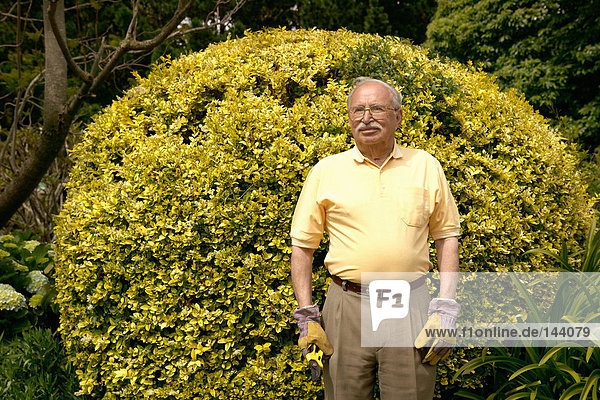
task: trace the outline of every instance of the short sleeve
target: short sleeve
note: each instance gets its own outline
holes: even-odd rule
[[[320,180],[319,163],[310,171],[305,181],[295,209],[292,221],[291,231],[292,245],[301,247],[314,249],[318,248],[324,232],[325,216],[325,211],[323,207],[318,201],[319,188],[321,179]]]
[[[436,164],[437,177],[433,180],[436,186],[433,188],[434,204],[433,211],[430,217],[429,226],[430,235],[435,240],[451,237],[459,236],[460,232],[460,220],[457,206],[451,192],[443,170],[437,159]]]

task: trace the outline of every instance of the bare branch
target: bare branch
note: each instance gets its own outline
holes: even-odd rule
[[[55,16],[56,10],[56,2],[50,2],[48,13],[49,20],[53,33],[67,63],[69,67],[81,80],[86,81],[90,81],[94,78],[91,75],[84,71],[76,64],[71,55],[67,45],[64,38],[61,34],[57,24]]]
[[[43,100],[39,98],[35,97],[32,96],[29,100],[30,105],[31,104],[40,110],[40,111],[43,110]]]
[[[234,8],[227,13],[225,15],[222,19],[224,25],[230,22],[234,14],[237,13],[246,2],[248,0],[238,0],[240,1],[236,1]],[[226,1],[227,4],[230,1]]]
[[[40,23],[44,21],[40,19],[32,18],[21,17],[21,20],[28,22],[38,22]],[[0,12],[0,16],[1,15],[8,18],[16,19],[20,18],[16,15],[10,14],[8,13]],[[3,20],[0,21],[4,21],[4,18]]]
[[[41,71],[31,80],[26,89],[21,100],[16,108],[14,119],[11,128],[11,132],[16,132],[19,121],[24,109],[25,105],[30,98],[31,97],[31,93],[33,89],[38,83],[44,75],[44,71]],[[2,158],[1,154],[0,158]]]
[[[114,71],[131,69],[135,67],[145,69],[151,68],[151,65],[147,64],[144,60],[149,53],[147,50],[133,60],[129,60],[115,67]],[[129,54],[133,54],[135,52],[129,52]]]
[[[10,104],[11,103],[7,100],[5,101],[6,98],[9,97],[13,96],[13,94],[9,92],[2,96],[0,96],[0,102],[4,102],[4,105]]]
[[[153,49],[165,40],[175,29],[193,5],[194,0],[190,0],[186,2],[179,0],[178,7],[170,21],[166,24],[158,35],[151,39],[141,42],[132,41],[125,38],[110,57],[107,63],[94,78],[89,88],[82,86],[80,93],[84,96],[86,95],[81,91],[89,92],[95,90],[98,85],[103,82],[106,78],[115,68],[121,57],[128,52],[137,51],[147,51]],[[74,104],[77,102],[77,98],[73,98]]]
[[[101,61],[105,47],[105,37],[102,37],[100,47],[97,52],[95,56],[93,64],[91,70],[91,74],[95,75],[99,69],[99,65]]]
[[[94,52],[90,54],[85,54],[78,56],[74,57],[73,60],[77,62],[81,61],[83,63],[90,61],[91,61],[94,59],[96,52]]]
[[[214,28],[216,26],[221,25],[219,24],[212,24],[210,25],[204,25],[200,27],[192,28],[186,30],[182,30],[172,33],[168,38],[168,40],[179,37],[203,31]]]
[[[217,26],[224,26],[228,24],[231,20],[234,14],[245,4],[247,0],[241,0],[237,1],[233,9],[228,12],[223,18],[218,21],[211,23],[210,20],[211,16],[216,13],[216,8],[219,5],[229,3],[229,1],[225,1],[219,0],[214,9],[207,16],[205,20],[205,24],[203,26],[184,30],[180,30],[172,33],[167,39],[169,40],[174,38],[183,36],[211,29]]]
[[[151,39],[140,42],[124,42],[126,50],[150,50],[166,40],[169,36],[177,27],[191,8],[193,4],[194,0],[190,0],[186,4],[184,1],[180,0],[178,6],[178,7],[170,21],[164,26],[158,35]]]
[[[229,3],[230,0],[218,0],[215,4],[212,10],[206,15],[205,19],[205,23],[209,24],[207,23],[215,16],[216,16],[216,20],[220,20],[218,15],[221,4],[222,5]]]
[[[140,64],[142,63],[131,62],[127,62],[129,63],[119,65],[114,69],[115,71],[124,70],[129,70],[133,67],[141,69],[149,69],[152,67],[146,63]],[[142,58],[144,57],[139,57]]]
[[[93,3],[88,3],[78,4],[76,5],[71,7],[65,8],[65,12],[71,11],[73,10],[77,10],[88,7],[96,7],[98,3],[99,2]],[[117,3],[121,1],[122,0],[101,0],[100,3]]]
[[[9,136],[6,141],[0,152],[0,159],[3,159],[9,143],[14,144],[14,140],[11,140],[11,137],[16,137],[18,125],[25,107],[31,96],[31,92],[43,76],[43,70],[31,80],[21,97],[21,90],[19,89],[15,105],[13,120],[9,133]],[[17,26],[17,41],[19,40],[20,30]],[[20,69],[20,55],[18,58],[18,68]],[[19,18],[21,16],[20,7],[18,7]],[[19,78],[20,76],[20,71],[19,72]]]
[[[14,8],[17,7],[17,3],[13,3],[8,11],[9,14],[13,12]]]
[[[96,89],[97,86],[103,82],[106,78],[113,70],[122,56],[127,53],[127,49],[125,47],[119,46],[111,56],[108,62],[100,71],[94,78],[92,82],[90,82],[90,87],[85,90],[85,86],[82,86],[80,91],[82,94],[82,89],[86,92],[84,95]]]
[[[136,38],[133,37],[137,24],[139,7],[139,1],[135,0],[136,1],[132,1],[132,9],[133,14],[129,25],[125,36],[125,40],[128,41]]]

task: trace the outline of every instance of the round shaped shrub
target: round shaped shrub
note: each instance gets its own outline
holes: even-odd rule
[[[575,154],[521,96],[513,92],[501,92],[489,77],[467,66],[428,58],[427,51],[394,38],[339,32],[273,30],[218,44],[174,61],[165,60],[120,99],[94,118],[81,143],[72,152],[75,163],[68,186],[68,199],[57,221],[56,281],[61,312],[61,331],[80,380],[82,392],[109,399],[143,398],[313,398],[320,389],[311,383],[295,344],[297,330],[291,316],[295,303],[289,277],[291,216],[305,176],[318,159],[348,149],[352,144],[346,113],[346,95],[355,76],[366,75],[389,80],[404,92],[404,120],[397,139],[403,145],[427,150],[442,162],[462,216],[461,268],[471,270],[541,270],[544,260],[523,258],[521,253],[534,247],[549,247],[577,237],[584,231],[589,209],[585,187],[576,169]],[[315,256],[315,298],[322,303],[327,278],[322,262],[327,247],[325,240]],[[457,357],[447,363],[449,369],[457,368]],[[447,383],[447,375],[441,374],[441,383]]]

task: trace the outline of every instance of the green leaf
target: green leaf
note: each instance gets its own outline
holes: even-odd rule
[[[556,362],[556,367],[557,369],[570,375],[575,381],[575,383],[579,383],[581,381],[581,377],[579,373],[578,373],[572,368],[566,364],[560,362]]]
[[[594,352],[596,348],[592,347],[588,347],[587,349],[585,358],[586,362],[590,362],[589,361]]]
[[[559,399],[560,400],[567,400],[571,398],[576,395],[581,393],[584,384],[581,382],[572,385],[567,388],[561,395]]]
[[[544,364],[555,354],[565,348],[563,347],[555,347],[546,352],[546,353],[540,360],[538,365],[540,365],[540,366]]]
[[[534,400],[537,396],[537,389],[535,389],[530,395],[530,400]]]
[[[474,370],[482,366],[489,364],[498,364],[498,366],[512,368],[516,367],[519,368],[523,366],[524,362],[520,360],[511,357],[501,356],[488,356],[484,359],[480,358],[476,358],[468,362],[464,365],[457,371],[453,377],[455,380],[459,375],[469,373]]]
[[[531,395],[528,393],[518,393],[507,397],[505,400],[513,400],[525,398],[527,398]]]
[[[569,271],[574,273],[575,269],[569,265],[568,259],[568,255],[565,250],[565,245],[563,242],[563,246],[561,251],[558,255],[552,252],[545,249],[532,249],[525,252],[524,251],[524,255],[531,254],[535,254],[537,253],[545,255],[553,259],[559,263],[560,268],[557,270],[564,270]]]
[[[509,381],[512,380],[525,372],[537,369],[541,369],[544,368],[539,366],[541,365],[535,364],[530,364],[514,372],[508,379]]]
[[[591,390],[597,391],[596,389],[598,381],[600,377],[600,370],[596,369],[588,376],[586,380],[585,385],[582,390],[580,397],[580,400],[587,400],[587,397]]]
[[[525,301],[528,307],[528,311],[532,313],[534,317],[534,322],[543,322],[542,316],[538,308],[532,300],[528,292],[518,277],[513,274],[509,274],[510,278],[517,288],[519,294]]]
[[[459,391],[455,393],[455,397],[460,397],[473,400],[486,400],[485,398],[479,395],[463,391],[464,390],[459,390]]]
[[[538,381],[530,382],[529,382],[514,388],[507,392],[505,393],[509,394],[514,392],[518,392],[522,390],[540,385],[541,385],[541,380],[536,380]],[[537,389],[535,389],[535,393],[537,393]]]

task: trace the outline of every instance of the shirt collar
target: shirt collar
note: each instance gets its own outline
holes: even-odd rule
[[[352,148],[353,156],[354,160],[359,163],[363,163],[365,160],[365,158],[360,151],[356,145]],[[392,152],[392,157],[396,159],[401,158],[403,157],[400,146],[395,142],[394,144],[394,148]]]

